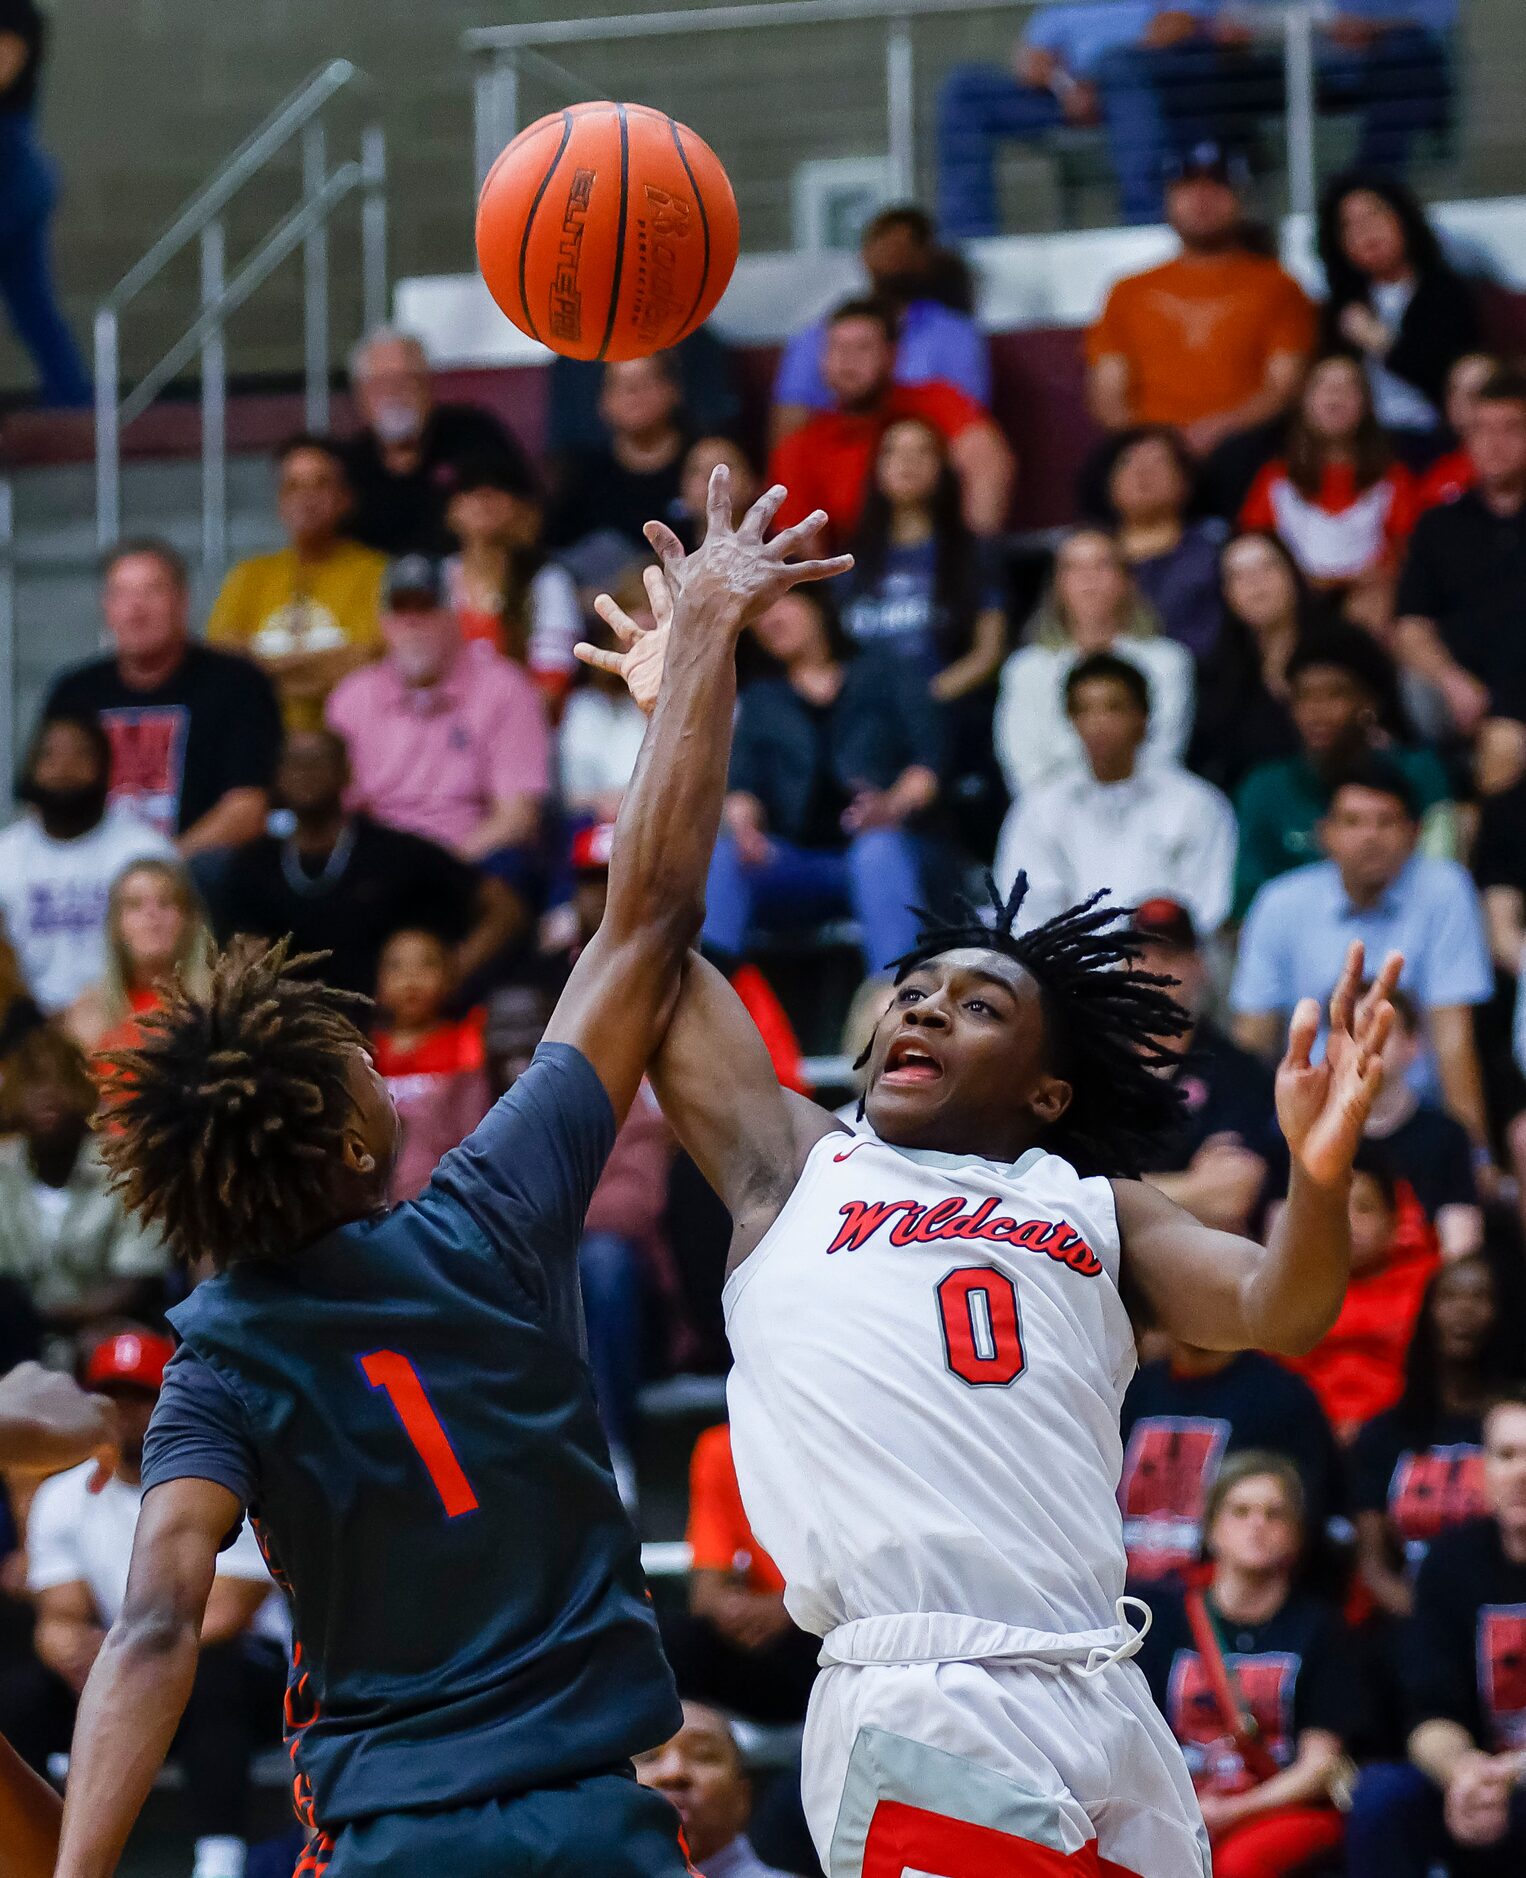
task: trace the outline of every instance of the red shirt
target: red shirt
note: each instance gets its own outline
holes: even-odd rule
[[[1422,512],[1451,502],[1475,486],[1478,473],[1466,448],[1458,448],[1436,461],[1422,478],[1419,491],[1419,504]]]
[[[1278,458],[1264,467],[1255,480],[1239,517],[1242,528],[1271,531],[1280,537],[1307,578],[1320,583],[1349,581],[1398,559],[1419,513],[1414,477],[1403,465],[1395,464],[1370,488],[1359,492],[1350,464],[1326,465],[1317,494],[1309,498],[1292,483],[1285,462]]]
[[[693,1569],[744,1573],[749,1589],[781,1595],[786,1584],[778,1568],[753,1537],[741,1499],[731,1449],[728,1425],[722,1424],[701,1432],[692,1454],[690,1470],[690,1500],[687,1536]]]
[[[818,507],[827,511],[831,540],[839,545],[851,537],[860,515],[879,441],[888,425],[905,417],[921,419],[950,442],[974,425],[991,421],[983,408],[963,392],[946,382],[934,381],[918,386],[892,386],[873,412],[821,411],[776,446],[769,464],[769,482],[784,484],[789,494],[776,519],[776,528],[792,526]]]
[[[391,1191],[394,1202],[414,1197],[425,1187],[441,1157],[461,1142],[482,1119],[491,1103],[484,1065],[483,1014],[476,1011],[463,1020],[440,1024],[408,1049],[400,1049],[386,1032],[377,1033],[372,1046],[377,1071],[387,1083],[403,1129]]]

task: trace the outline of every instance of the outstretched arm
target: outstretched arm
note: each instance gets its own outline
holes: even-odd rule
[[[1348,1283],[1350,1250],[1347,1199],[1351,1167],[1381,1078],[1381,1052],[1393,1018],[1389,999],[1404,962],[1391,954],[1368,994],[1356,1003],[1363,970],[1363,947],[1354,944],[1333,997],[1325,1058],[1317,1066],[1310,1058],[1319,1027],[1318,1004],[1305,998],[1294,1014],[1287,1053],[1277,1075],[1277,1115],[1292,1154],[1289,1196],[1266,1246],[1203,1226],[1151,1186],[1135,1181],[1113,1182],[1127,1278],[1160,1328],[1185,1342],[1220,1351],[1252,1348],[1292,1355],[1307,1353],[1338,1317]]]
[[[198,1657],[200,1627],[211,1587],[220,1544],[243,1510],[227,1488],[202,1480],[180,1478],[150,1490],[145,1496],[136,1534],[124,1607],[101,1650],[81,1698],[74,1738],[56,1878],[111,1878],[134,1823],[168,1751],[191,1691]]]
[[[674,1008],[684,956],[702,924],[705,882],[724,797],[735,696],[735,645],[746,618],[799,582],[829,577],[851,567],[851,557],[790,563],[787,556],[805,549],[826,517],[819,511],[767,543],[763,535],[786,495],[777,485],[759,498],[738,527],[732,527],[729,471],[720,465],[711,476],[706,541],[687,558],[675,536],[661,524],[648,524],[647,537],[661,557],[674,596],[662,684],[634,776],[623,800],[613,844],[607,907],[601,926],[581,956],[553,1016],[546,1039],[574,1044],[589,1061],[606,1089],[618,1120],[623,1118]]]

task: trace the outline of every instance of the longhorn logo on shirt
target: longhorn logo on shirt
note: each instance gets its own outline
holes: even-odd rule
[[[1067,1223],[1036,1219],[1021,1221],[997,1212],[1000,1201],[990,1196],[974,1208],[961,1196],[949,1196],[929,1206],[909,1200],[884,1202],[850,1201],[839,1208],[843,1224],[826,1250],[829,1256],[843,1250],[858,1251],[889,1224],[888,1243],[897,1247],[955,1242],[995,1242],[1043,1253],[1081,1275],[1095,1278],[1104,1268],[1086,1240]]]
[[[1482,1704],[1492,1726],[1493,1744],[1496,1751],[1526,1748],[1526,1604],[1502,1606],[1485,1606],[1479,1611],[1477,1642],[1479,1688]]]

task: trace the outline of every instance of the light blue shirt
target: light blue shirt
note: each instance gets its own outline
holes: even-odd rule
[[[930,299],[914,302],[902,313],[894,376],[898,384],[915,385],[936,381],[949,382],[987,408],[991,400],[991,372],[987,341],[972,319]],[[822,379],[820,365],[827,324],[825,318],[793,335],[786,345],[777,369],[773,395],[776,404],[799,404],[814,410],[829,409],[833,401]]]
[[[1455,30],[1458,20],[1458,0],[1336,0],[1334,10],[1338,15],[1354,19],[1372,20],[1386,24],[1407,24],[1423,27],[1444,38]],[[1265,6],[1285,6],[1288,0],[1203,0],[1203,11],[1231,16],[1251,12]]]
[[[1350,902],[1333,861],[1317,862],[1273,879],[1258,891],[1243,926],[1229,1003],[1236,1014],[1290,1012],[1302,997],[1313,996],[1326,1006],[1353,939],[1364,942],[1368,971],[1375,971],[1390,950],[1404,953],[1402,984],[1422,1009],[1486,1003],[1493,993],[1494,976],[1478,894],[1466,869],[1453,861],[1417,855],[1411,859],[1385,894],[1371,907],[1359,910]],[[1426,1093],[1435,1093],[1434,1064],[1423,1058],[1414,1081]]]
[[[1021,37],[1024,45],[1053,54],[1067,73],[1078,78],[1088,78],[1105,55],[1118,48],[1137,45],[1156,16],[1170,0],[1083,0],[1075,4],[1059,4],[1042,7],[1032,14]],[[1198,13],[1210,8],[1214,0],[1190,0],[1173,10]]]

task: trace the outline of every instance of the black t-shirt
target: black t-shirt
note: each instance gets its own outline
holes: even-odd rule
[[[1437,1535],[1478,1517],[1484,1511],[1482,1433],[1479,1417],[1442,1415],[1429,1428],[1417,1428],[1393,1409],[1369,1420],[1358,1433],[1349,1454],[1349,1486],[1352,1512],[1377,1511],[1385,1513],[1409,1570],[1416,1571]]]
[[[9,88],[0,94],[0,116],[26,114],[35,106],[46,35],[46,21],[33,0],[0,0],[0,33],[14,34],[23,41],[26,51],[25,61]]]
[[[1493,514],[1476,491],[1469,491],[1453,502],[1431,510],[1421,517],[1411,539],[1397,595],[1397,615],[1429,618],[1456,661],[1490,688],[1493,714],[1526,719],[1526,508],[1509,518]]]
[[[1264,1745],[1283,1768],[1295,1758],[1300,1733],[1320,1728],[1348,1741],[1364,1722],[1352,1650],[1344,1624],[1334,1610],[1313,1595],[1295,1592],[1272,1618],[1258,1625],[1235,1625],[1217,1612],[1208,1596],[1225,1658],[1258,1725]],[[1149,1596],[1155,1618],[1138,1658],[1157,1704],[1181,1746],[1195,1786],[1201,1791],[1235,1793],[1257,1784],[1246,1769],[1194,1642],[1181,1592],[1154,1589]]]
[[[1131,1578],[1147,1583],[1169,1578],[1198,1561],[1205,1498],[1225,1456],[1238,1450],[1267,1449],[1290,1458],[1304,1484],[1309,1534],[1316,1539],[1340,1501],[1340,1464],[1334,1437],[1317,1399],[1307,1383],[1262,1352],[1240,1352],[1215,1374],[1196,1376],[1179,1374],[1164,1360],[1143,1365],[1127,1390],[1120,1419],[1125,1452],[1119,1489]]]
[[[498,466],[528,494],[537,490],[535,474],[522,445],[493,414],[473,406],[442,404],[432,410],[422,435],[420,465],[406,476],[388,472],[373,432],[362,430],[342,445],[356,502],[346,530],[356,540],[392,556],[414,551],[444,554],[457,545],[445,525],[445,513],[463,467],[487,462]]]
[[[1473,858],[1473,872],[1480,888],[1507,887],[1526,893],[1526,779],[1496,795],[1483,798],[1478,837]]]
[[[1451,1204],[1478,1204],[1471,1145],[1465,1130],[1451,1115],[1422,1103],[1410,1117],[1389,1135],[1372,1138],[1397,1171],[1409,1182],[1427,1215],[1433,1222],[1440,1207]]]
[[[683,451],[666,468],[641,473],[626,469],[607,451],[573,457],[567,466],[547,525],[546,538],[551,547],[567,547],[598,531],[614,531],[629,540],[636,551],[647,553],[643,527],[650,520],[671,520],[679,501]]]
[[[234,788],[269,787],[283,733],[274,687],[258,666],[243,657],[194,643],[170,679],[152,690],[136,690],[124,684],[114,659],[102,659],[65,673],[52,688],[46,711],[99,715],[112,747],[112,799],[129,803],[145,819],[172,837],[186,832]]]
[[[1430,1547],[1416,1580],[1415,1607],[1401,1661],[1413,1726],[1430,1719],[1449,1719],[1468,1729],[1481,1749],[1495,1752],[1526,1748],[1526,1566],[1506,1559],[1496,1521],[1482,1518],[1441,1534]]]
[[[1273,1077],[1263,1063],[1229,1039],[1208,1020],[1199,1021],[1189,1048],[1174,1078],[1183,1100],[1183,1117],[1179,1130],[1155,1156],[1149,1172],[1178,1172],[1185,1169],[1205,1142],[1215,1135],[1231,1135],[1278,1168],[1285,1157],[1285,1146],[1276,1125]]]
[[[212,911],[222,939],[242,931],[272,938],[292,933],[296,951],[328,951],[333,955],[322,969],[325,981],[342,988],[374,995],[378,958],[390,934],[406,927],[429,930],[451,945],[461,942],[472,926],[479,880],[475,870],[436,843],[356,815],[324,871],[304,864],[289,845],[266,835],[237,852]]]

